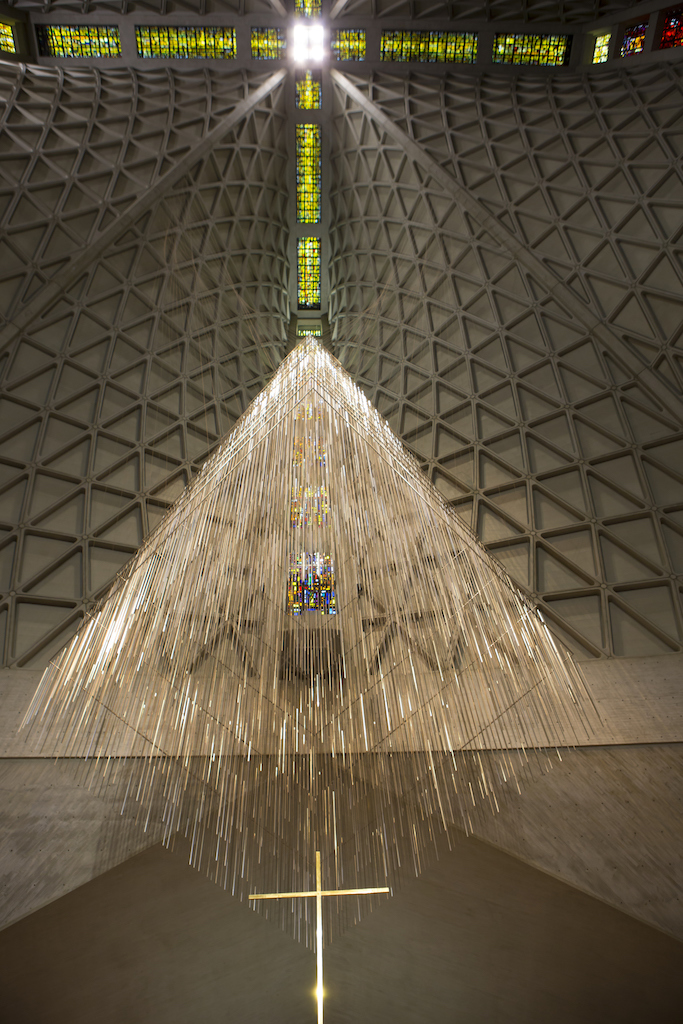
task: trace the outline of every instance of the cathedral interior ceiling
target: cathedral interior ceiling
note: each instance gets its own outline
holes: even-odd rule
[[[582,655],[644,655],[681,651],[683,534],[681,308],[683,199],[680,64],[657,65],[591,75],[380,74],[353,81],[378,112],[375,117],[336,85],[329,187],[329,315],[333,349],[440,487],[518,582],[535,596],[559,633]],[[0,166],[3,245],[0,301],[9,339],[13,323],[30,322],[1,355],[0,446],[1,465],[0,624],[5,663],[37,666],[56,650],[261,387],[284,354],[290,317],[285,86],[276,88],[179,180],[163,178],[215,128],[216,122],[267,78],[243,71],[27,68],[4,64],[1,88],[7,101]],[[71,257],[92,253],[104,230],[117,236],[55,302],[40,301]],[[153,196],[144,215],[118,232],[111,227],[145,194]],[[416,158],[381,126],[389,117],[420,152]],[[436,165],[458,186],[453,192],[430,169]]]

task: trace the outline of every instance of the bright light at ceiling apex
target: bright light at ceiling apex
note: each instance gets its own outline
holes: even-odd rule
[[[293,60],[297,63],[321,63],[324,56],[324,30],[322,25],[318,24],[311,25],[295,24],[293,30],[293,43],[292,50]]]

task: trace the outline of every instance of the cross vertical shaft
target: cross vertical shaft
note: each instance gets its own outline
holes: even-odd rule
[[[317,983],[316,987],[318,1012],[318,1024],[323,1024],[323,935],[322,912],[322,876],[320,851],[316,851],[316,945],[317,967]]]
[[[323,943],[322,900],[323,896],[365,895],[369,894],[390,893],[389,887],[379,887],[335,890],[322,890],[322,875],[321,856],[320,852],[316,851],[316,890],[285,893],[257,894],[250,894],[249,900],[316,897],[316,947],[317,975],[316,992],[318,1013],[317,1018],[318,1024],[323,1024]]]

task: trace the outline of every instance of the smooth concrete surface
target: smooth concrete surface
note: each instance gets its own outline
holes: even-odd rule
[[[0,929],[82,885],[142,850],[158,842],[161,837],[160,831],[146,831],[121,813],[122,799],[117,785],[90,790],[81,763],[74,761],[55,762],[42,759],[0,759]]]
[[[325,954],[326,1024],[537,1024],[679,1023],[683,1001],[683,945],[477,840],[462,840],[439,863],[330,945]],[[314,1024],[314,955],[187,866],[179,854],[153,847],[0,934],[0,1019],[15,1024],[160,1024]]]
[[[499,815],[491,816],[477,825],[477,836],[640,919],[683,940],[683,743],[583,748],[567,752],[562,763],[518,795],[511,797]]]

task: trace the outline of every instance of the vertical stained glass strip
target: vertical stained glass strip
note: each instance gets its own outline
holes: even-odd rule
[[[301,124],[296,126],[296,170],[297,192],[297,222],[311,224],[318,223],[321,218],[321,127],[315,124]]]
[[[681,46],[683,45],[683,7],[679,7],[668,12],[665,19],[664,27],[660,41],[659,48],[663,49]]]
[[[296,555],[290,555],[290,562],[287,605],[288,614],[299,615],[306,611],[317,611],[321,614],[336,615],[336,600],[334,566],[330,555],[318,552],[307,553]]]
[[[106,26],[84,25],[80,26],[36,25],[36,32],[40,56],[91,58],[114,58],[122,56],[121,43],[118,28],[114,26]]]
[[[17,53],[13,30],[11,24],[0,23],[0,50],[12,53]]]
[[[420,32],[416,31],[392,31],[382,32],[381,39],[380,59],[384,61],[405,61],[463,63],[476,63],[478,33],[445,32],[439,31]]]
[[[299,16],[309,18],[320,17],[322,13],[322,4],[321,0],[295,0],[295,14]]]
[[[284,31],[278,28],[251,28],[251,55],[253,59],[267,60],[272,59],[282,59],[286,48],[286,39]]]
[[[321,302],[321,239],[314,237],[298,238],[297,245],[298,294],[298,309],[319,309]]]
[[[331,32],[331,50],[333,57],[337,60],[365,60],[366,50],[366,34],[364,30],[358,29],[341,29]]]
[[[321,109],[322,105],[322,88],[320,74],[309,70],[298,74],[296,80],[296,108],[306,110]]]
[[[645,38],[648,26],[648,22],[643,23],[626,28],[622,42],[620,53],[621,57],[637,54],[643,51]]]
[[[564,35],[534,35],[512,34],[495,34],[492,58],[493,63],[524,65],[559,66],[566,64],[570,56],[571,37]]]
[[[224,27],[200,27],[136,26],[137,56],[144,58],[177,59],[234,59],[237,53],[236,33],[234,28]]]
[[[595,39],[592,62],[594,64],[602,63],[607,61],[609,56],[609,50],[611,38],[611,33],[605,33],[607,34],[598,35]]]

